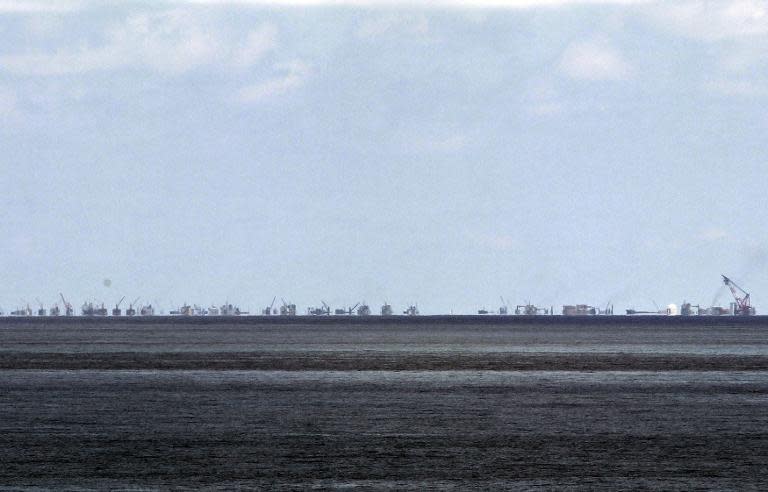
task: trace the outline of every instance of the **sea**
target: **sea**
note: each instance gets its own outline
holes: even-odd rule
[[[669,321],[659,318],[574,321],[555,316],[544,320],[450,317],[366,321],[344,318],[274,320],[257,318],[219,320],[149,319],[0,319],[0,490],[246,490],[606,490],[629,489],[694,490],[768,490],[768,318]]]

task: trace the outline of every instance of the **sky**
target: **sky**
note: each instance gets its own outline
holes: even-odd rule
[[[756,0],[616,1],[451,0],[415,3],[371,0],[214,1],[0,1],[0,267],[0,305],[6,312],[26,303],[51,305],[61,292],[77,307],[86,299],[113,304],[123,296],[153,302],[166,311],[185,302],[209,305],[228,301],[255,311],[282,297],[304,309],[324,301],[337,308],[365,300],[376,310],[385,300],[400,310],[416,302],[424,315],[498,308],[502,295],[511,306],[529,301],[545,307],[579,303],[645,310],[685,300],[705,306],[730,302],[719,277],[723,272],[749,291],[759,313],[768,313],[768,138],[768,2]]]

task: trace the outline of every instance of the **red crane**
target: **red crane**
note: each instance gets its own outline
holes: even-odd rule
[[[725,285],[728,286],[735,300],[735,304],[734,315],[743,315],[747,316],[755,314],[755,310],[751,305],[750,294],[745,291],[730,279],[724,275],[722,275],[723,280]]]

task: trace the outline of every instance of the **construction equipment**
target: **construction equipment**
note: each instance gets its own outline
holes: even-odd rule
[[[86,316],[93,316],[94,314],[94,307],[92,302],[84,302],[84,303],[81,307],[81,315]]]
[[[60,314],[60,309],[58,305],[59,304],[55,304],[50,308],[49,312],[49,316],[59,316]]]
[[[272,314],[273,314],[273,307],[276,299],[276,295],[273,299],[271,304],[263,310],[262,311],[262,315],[264,315],[268,316]],[[277,314],[275,310],[274,314]]]
[[[38,316],[46,316],[47,313],[42,302],[37,298],[36,299],[36,300],[39,306],[37,313]]]
[[[73,316],[74,314],[74,310],[72,305],[68,302],[64,298],[62,293],[60,293],[60,297],[62,300],[65,310],[65,315],[68,316]]]
[[[335,315],[352,315],[354,310],[356,309],[359,304],[360,303],[356,303],[354,306],[350,307],[347,309],[335,309],[334,312]]]
[[[26,308],[22,308],[15,310],[10,313],[11,316],[32,316],[32,311],[29,305],[27,304]]]
[[[152,316],[155,314],[155,310],[151,304],[147,305],[145,305],[141,307],[140,311],[140,315],[143,316]]]
[[[733,314],[731,309],[729,308],[718,306],[712,306],[705,309],[701,309],[699,312],[700,315],[715,316],[720,316],[729,315]]]
[[[141,297],[137,297],[134,301],[129,304],[129,308],[126,311],[126,316],[136,316],[136,312],[135,305],[136,307],[138,302],[140,298]]]
[[[693,305],[685,300],[681,305],[680,310],[680,316],[687,316],[700,315],[702,310],[700,305]],[[694,314],[694,308],[697,309]]]
[[[250,314],[248,312],[242,311],[238,307],[228,302],[226,304],[220,307],[220,316],[237,316],[241,315]]]
[[[502,303],[499,309],[499,315],[507,315],[508,313],[508,305],[503,296],[500,296],[501,303]]]
[[[232,316],[236,315],[236,311],[240,311],[237,308],[230,303],[226,302],[224,305],[220,306],[220,315],[223,316]]]
[[[372,313],[371,312],[370,308],[364,300],[363,302],[357,309],[357,315],[360,316],[368,316]]]
[[[296,316],[296,305],[291,303],[291,304],[287,303],[284,299],[281,298],[282,305],[280,308],[280,316]]]
[[[385,302],[382,306],[380,312],[381,316],[392,316],[393,314],[393,310],[392,306],[385,301]]]
[[[81,306],[81,311],[83,316],[107,316],[108,312],[103,303],[98,307],[92,302],[86,302]]]
[[[408,305],[410,306],[402,313],[409,316],[418,316],[419,312],[418,308],[416,304],[412,305]]]
[[[169,315],[176,316],[188,316],[192,314],[192,307],[190,306],[185,302],[182,306],[176,309],[169,312]]]
[[[525,305],[517,305],[515,311],[515,315],[526,315],[531,316],[541,314],[549,314],[549,310],[545,308],[539,308],[535,305],[531,304],[528,300]]]
[[[605,308],[603,309],[598,309],[598,313],[596,314],[603,315],[613,315],[614,313],[614,307],[612,303],[608,302]]]
[[[324,307],[316,307],[318,308],[312,307],[308,308],[308,314],[317,316],[318,315],[330,315],[331,311],[330,307],[323,301],[321,299],[322,306]]]
[[[123,296],[117,303],[115,307],[112,311],[112,316],[121,316],[122,313],[119,307],[125,298],[125,296]]]
[[[730,290],[735,300],[735,302],[731,304],[731,308],[732,314],[742,316],[750,316],[756,313],[755,308],[751,306],[750,294],[745,291],[730,279],[724,275],[721,275],[724,283]]]

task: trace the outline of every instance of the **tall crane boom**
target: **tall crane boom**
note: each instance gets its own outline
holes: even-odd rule
[[[730,279],[724,275],[721,275],[724,283],[730,290],[735,300],[735,304],[734,315],[754,315],[755,311],[751,304],[750,294],[736,284]]]
[[[75,313],[72,306],[69,302],[68,303],[61,292],[60,296],[64,304],[65,310],[65,315],[67,316],[71,316]]]

